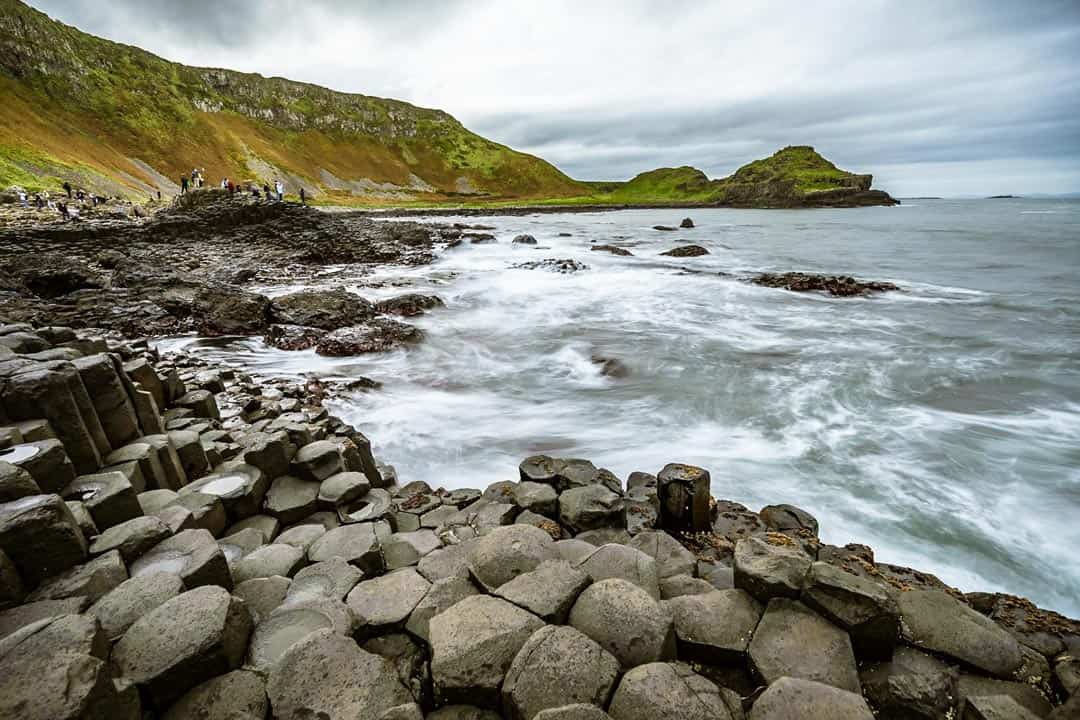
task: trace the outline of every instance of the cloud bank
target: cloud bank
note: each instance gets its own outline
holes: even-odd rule
[[[654,167],[691,164],[716,177],[788,144],[810,144],[845,169],[876,174],[875,185],[898,195],[970,195],[1080,191],[1080,5],[1074,2],[825,2],[798,5],[771,1],[749,4],[630,0],[569,1],[409,0],[378,1],[290,0],[232,3],[219,0],[111,0],[105,4],[68,0],[30,0],[36,8],[88,32],[136,45],[178,62],[284,76],[345,91],[392,97],[450,112],[482,135],[545,158],[580,179],[624,179]]]

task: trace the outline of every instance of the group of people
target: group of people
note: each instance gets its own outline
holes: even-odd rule
[[[268,183],[263,184],[261,192],[258,186],[254,183],[247,183],[247,190],[251,195],[257,199],[264,197],[268,200],[272,200],[276,197],[277,201],[281,202],[284,201],[284,193],[285,187],[281,180],[275,178],[273,191]],[[243,188],[228,178],[223,178],[220,187],[232,194],[243,192]],[[300,194],[302,201],[305,199],[305,192],[301,187]]]
[[[20,188],[17,192],[20,205],[27,210],[32,206],[38,210],[56,210],[64,221],[78,219],[80,215],[80,208],[95,207],[108,203],[108,198],[88,192],[80,188],[76,189],[69,182],[65,181],[62,186],[63,192],[55,201],[47,190],[33,193],[32,197],[27,191]]]

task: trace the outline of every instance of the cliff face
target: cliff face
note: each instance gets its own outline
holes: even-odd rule
[[[220,69],[196,68],[169,62],[139,49],[100,39],[54,21],[17,0],[0,0],[0,90],[7,101],[0,108],[0,182],[47,186],[64,177],[104,192],[173,190],[171,183],[194,167],[204,168],[211,183],[225,176],[238,180],[285,178],[294,193],[302,185],[308,192],[383,200],[406,200],[417,196],[546,197],[580,194],[581,186],[543,160],[510,149],[471,133],[449,114],[393,100],[336,92],[309,84]]]

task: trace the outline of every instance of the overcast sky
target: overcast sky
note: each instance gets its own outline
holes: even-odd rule
[[[446,110],[480,134],[543,157],[580,179],[623,179],[654,167],[693,164],[712,176],[724,176],[742,164],[788,144],[810,144],[846,170],[875,173],[875,185],[899,196],[1080,192],[1080,2],[903,1],[729,3],[694,0],[351,0],[30,0],[35,7],[91,33],[134,44],[175,61],[284,76],[341,90],[394,98]]]

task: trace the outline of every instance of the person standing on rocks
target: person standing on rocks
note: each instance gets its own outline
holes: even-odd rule
[[[306,194],[304,188],[301,187],[299,191],[299,195],[302,204],[306,205]]]
[[[181,194],[186,194],[188,189],[188,180],[186,176],[181,176]]]
[[[268,201],[272,200],[271,190],[268,184],[264,182],[263,190],[265,197]]]
[[[283,183],[279,180],[275,180],[275,188],[277,196],[278,201],[281,202],[283,201],[284,191],[284,187]]]
[[[24,190],[19,190],[17,194],[21,205],[24,209],[29,207],[28,203],[27,194]]]
[[[73,189],[69,182],[65,181],[62,186],[66,193],[68,198],[71,199],[72,195]]]

